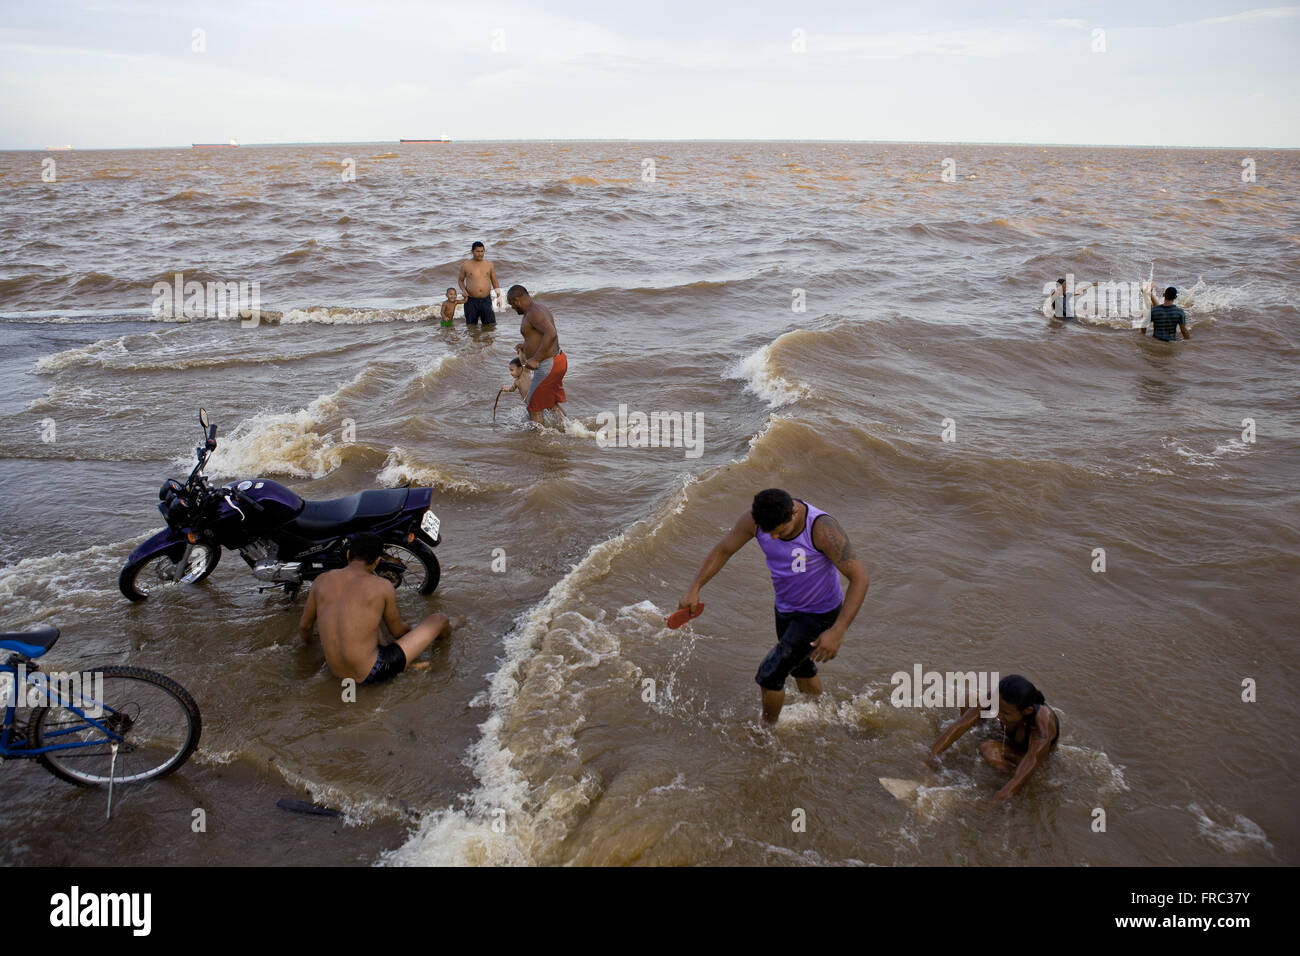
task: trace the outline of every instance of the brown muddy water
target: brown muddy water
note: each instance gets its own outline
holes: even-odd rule
[[[1300,572],[1295,282],[1300,278],[1300,156],[1256,151],[1257,181],[1245,184],[1233,151],[797,143],[461,143],[426,146],[371,144],[58,153],[56,182],[41,181],[43,153],[0,153],[0,627],[61,626],[50,668],[126,662],[167,672],[195,694],[205,721],[200,751],[177,775],[120,793],[112,821],[103,820],[103,794],[68,787],[33,764],[6,762],[0,780],[4,863],[795,864],[1297,864],[1296,800],[1297,577]],[[227,554],[209,581],[130,605],[117,590],[117,573],[133,546],[158,528],[157,485],[188,470],[200,404],[222,428],[212,477],[273,477],[312,499],[411,482],[432,485],[443,526],[443,582],[431,598],[402,597],[408,619],[436,610],[469,615],[470,625],[432,653],[432,666],[343,703],[318,651],[292,648],[302,601],[259,591],[237,555]],[[752,543],[703,591],[706,613],[683,632],[662,628],[707,551],[762,487],[781,486],[836,516],[872,574],[869,595],[815,701],[792,695],[774,735],[757,734],[755,670],[773,641],[771,587]],[[977,808],[1000,782],[963,738],[915,803],[896,802],[876,778],[905,777],[953,710],[893,708],[891,674],[924,670],[1023,672],[1064,718],[1059,750],[1005,811]],[[530,428],[516,396],[490,410],[519,334],[510,315],[492,332],[441,329],[431,313],[473,240],[484,240],[503,286],[522,282],[553,310],[569,361],[567,430]],[[1193,337],[1172,347],[1138,336],[1122,314],[1058,323],[1043,316],[1043,285],[1068,272],[1081,281],[1178,285]],[[258,283],[263,322],[152,315],[153,285],[180,272],[186,280]],[[597,417],[619,408],[703,416],[696,447],[601,447]],[[346,814],[333,820],[276,810],[280,796],[317,800]],[[208,833],[191,832],[193,809],[206,810]]]

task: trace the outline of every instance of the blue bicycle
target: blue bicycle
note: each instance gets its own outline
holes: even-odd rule
[[[61,631],[52,627],[27,632],[0,633],[0,650],[11,654],[0,668],[0,698],[5,706],[0,738],[0,758],[35,758],[56,777],[83,787],[109,786],[110,794],[115,784],[139,782],[167,775],[183,765],[198,745],[202,722],[196,702],[182,686],[164,675],[134,667],[111,666],[72,674],[46,674],[33,661],[48,652],[58,639]],[[19,727],[15,720],[19,708],[31,710],[26,725]]]

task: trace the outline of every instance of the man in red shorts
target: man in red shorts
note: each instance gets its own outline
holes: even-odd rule
[[[533,299],[524,286],[516,284],[510,288],[507,295],[508,304],[523,317],[520,329],[525,341],[520,353],[524,366],[532,371],[531,383],[526,398],[526,407],[531,420],[538,423],[543,422],[543,411],[557,407],[566,401],[563,378],[567,370],[567,359],[560,347],[553,315],[547,307]]]

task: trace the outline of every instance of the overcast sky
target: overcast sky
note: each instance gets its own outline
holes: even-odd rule
[[[214,3],[0,1],[0,148],[188,146],[191,142],[367,142],[447,135],[455,139],[828,139],[1300,147],[1300,6],[1261,7],[1232,0],[1155,0],[922,2],[710,0],[549,0],[545,3],[237,0]]]

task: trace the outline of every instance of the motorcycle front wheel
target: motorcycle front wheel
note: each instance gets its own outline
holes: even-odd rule
[[[178,584],[192,584],[200,582],[212,573],[221,557],[221,547],[214,544],[196,543],[191,548],[188,560],[182,567],[183,547],[125,565],[119,577],[119,587],[124,596],[133,601],[142,601],[163,588]]]

